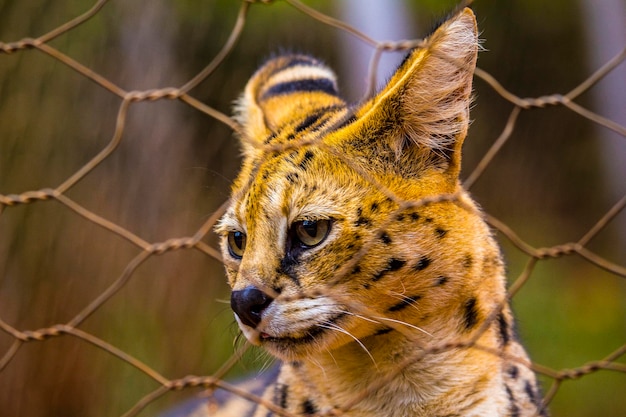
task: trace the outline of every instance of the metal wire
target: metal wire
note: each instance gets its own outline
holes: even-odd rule
[[[229,37],[221,50],[207,66],[179,88],[168,88],[139,91],[127,91],[49,44],[52,40],[73,30],[101,11],[106,2],[102,0],[97,2],[85,13],[37,38],[26,38],[10,43],[0,43],[0,53],[13,54],[30,49],[49,56],[118,97],[120,101],[114,132],[109,142],[96,156],[68,177],[56,189],[25,190],[18,194],[0,195],[0,214],[12,207],[54,200],[85,219],[134,245],[138,252],[115,281],[81,311],[67,322],[35,330],[18,330],[0,318],[0,330],[14,338],[13,342],[0,359],[0,373],[10,364],[22,347],[29,343],[43,343],[52,338],[70,336],[93,345],[142,372],[156,382],[159,387],[136,403],[124,416],[128,417],[137,415],[149,404],[170,391],[199,386],[214,389],[223,389],[252,401],[258,402],[280,415],[289,416],[288,412],[221,380],[240,357],[240,351],[214,375],[199,377],[191,376],[180,379],[169,379],[129,354],[80,328],[84,321],[99,310],[129,282],[140,265],[153,256],[169,251],[195,250],[221,261],[219,251],[202,241],[208,234],[227,205],[227,201],[190,237],[179,237],[160,242],[149,242],[118,224],[95,213],[68,196],[68,191],[114,153],[122,141],[129,108],[139,102],[162,100],[177,100],[223,123],[236,132],[240,126],[229,117],[192,96],[191,91],[209,77],[232,51],[246,24],[248,11],[256,3],[271,3],[266,1],[242,1],[238,17]],[[626,48],[568,93],[530,98],[520,98],[503,87],[492,75],[481,69],[476,70],[475,75],[483,80],[498,94],[513,105],[509,118],[500,135],[465,182],[466,189],[472,187],[515,130],[519,114],[530,109],[551,106],[563,106],[599,125],[626,137],[626,128],[583,107],[573,101],[626,60]],[[509,226],[489,214],[484,215],[489,224],[505,236],[520,251],[528,256],[527,266],[509,290],[509,298],[514,297],[531,277],[538,263],[543,259],[576,256],[621,278],[626,278],[626,268],[606,259],[587,248],[588,243],[626,207],[626,195],[588,229],[579,241],[559,244],[545,248],[537,248],[526,242]],[[572,369],[555,369],[535,363],[526,364],[537,372],[553,380],[544,400],[547,405],[552,400],[565,380],[580,378],[601,370],[626,373],[626,365],[616,361],[626,354],[626,343],[603,359],[589,362]],[[288,4],[315,20],[355,36],[375,49],[371,66],[371,80],[375,79],[375,71],[379,57],[384,51],[407,49],[424,44],[421,39],[397,42],[382,42],[372,39],[346,23],[326,15],[296,0],[286,0]],[[398,214],[410,207],[416,207],[441,201],[451,201],[461,204],[456,195],[447,195],[421,201],[404,201],[362,172],[371,185],[380,189],[399,205]],[[489,350],[476,344],[477,335],[442,345],[425,346],[416,357],[408,358],[409,362],[428,354],[468,346]],[[387,379],[381,379],[378,385],[370,387],[350,403],[343,405],[344,412],[378,387],[386,383]],[[353,260],[339,271],[338,276],[350,270],[367,251],[369,246],[365,245]],[[367,308],[353,301],[343,300],[361,315],[369,316]],[[293,146],[321,146],[314,143],[301,143]],[[405,331],[403,327],[390,323],[390,327]]]

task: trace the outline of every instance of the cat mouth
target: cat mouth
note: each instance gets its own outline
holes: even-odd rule
[[[313,326],[299,335],[273,336],[267,333],[261,332],[259,336],[262,343],[269,343],[292,344],[304,344],[312,342],[321,335],[331,330],[325,327]]]
[[[313,325],[306,329],[300,330],[295,333],[273,334],[259,330],[257,336],[259,344],[264,346],[272,351],[277,350],[281,352],[290,351],[302,346],[308,345],[314,342],[319,342],[320,338],[330,333],[339,331],[338,324],[347,313],[339,313],[332,316],[320,323]]]

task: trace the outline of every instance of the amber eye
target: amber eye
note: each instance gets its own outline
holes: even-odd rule
[[[245,250],[246,242],[246,235],[242,232],[236,231],[234,232],[229,232],[227,239],[229,251],[232,256],[239,259],[243,256]]]
[[[327,236],[330,230],[330,220],[325,219],[321,220],[305,220],[294,223],[293,227],[295,232],[295,236],[304,247],[313,247],[321,243]]]

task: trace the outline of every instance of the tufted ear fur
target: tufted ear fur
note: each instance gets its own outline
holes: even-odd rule
[[[269,143],[275,136],[287,134],[295,136],[307,129],[302,128],[308,126],[325,114],[345,108],[345,103],[338,95],[336,76],[331,70],[318,60],[309,56],[295,54],[279,56],[268,61],[249,80],[243,93],[236,104],[235,117],[243,128],[243,143],[244,153],[249,154],[256,147]]]
[[[365,165],[380,164],[379,168],[386,169],[390,154],[394,155],[402,175],[412,175],[429,166],[445,169],[455,183],[460,170],[460,150],[468,129],[471,88],[478,48],[476,22],[472,11],[466,8],[445,22],[418,48],[411,53],[379,94],[356,110],[353,118],[346,119],[346,124],[327,138],[327,142],[341,145],[348,154]],[[270,60],[253,75],[237,103],[235,116],[243,128],[242,146],[246,157],[252,157],[265,144],[282,143],[318,130],[330,120],[335,120],[348,114],[346,103],[339,97],[335,74],[319,61],[306,55],[283,55]]]
[[[460,172],[460,154],[462,143],[467,133],[469,122],[469,110],[473,72],[475,68],[478,48],[476,21],[472,11],[467,8],[444,23],[430,36],[425,40],[425,46],[412,51],[381,92],[361,108],[356,114],[360,132],[370,136],[375,133],[379,147],[381,140],[386,142],[386,147],[392,151],[398,160],[405,160],[406,164],[422,162],[445,168],[455,180]]]

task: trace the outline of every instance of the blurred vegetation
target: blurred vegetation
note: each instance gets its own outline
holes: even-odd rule
[[[227,126],[179,102],[160,101],[132,105],[120,148],[66,194],[80,204],[151,242],[191,235],[226,198],[239,161],[237,145]],[[522,112],[512,137],[471,191],[488,212],[508,224],[531,244],[540,247],[579,239],[612,205],[603,171],[598,127],[567,109],[557,107]],[[184,250],[153,257],[138,268],[127,285],[80,327],[138,358],[169,378],[211,374],[231,355],[237,330],[228,307],[228,293],[221,264],[197,251]],[[0,54],[0,194],[10,194],[59,185],[111,140],[120,99],[38,50]],[[0,215],[0,318],[20,330],[32,330],[69,321],[116,279],[139,250],[131,244],[89,222],[52,200],[5,208]],[[220,50],[233,27],[240,3],[232,0],[196,1],[144,1],[108,3],[93,19],[52,41],[51,45],[127,90],[180,86],[202,69]],[[555,369],[572,368],[603,357],[626,342],[626,282],[576,258],[540,261],[529,281],[514,299],[521,335],[536,362]],[[158,384],[115,357],[68,336],[26,344],[0,374],[0,409],[5,416],[120,416]],[[563,0],[512,2],[477,0],[474,6],[485,43],[478,64],[517,95],[529,97],[569,91],[591,73],[583,36],[585,21],[575,3]],[[318,56],[336,68],[343,68],[337,40],[342,31],[327,27],[279,1],[269,5],[255,4],[251,8],[242,38],[218,70],[191,92],[192,96],[226,113],[256,66],[279,50],[306,51]],[[550,407],[554,416],[625,416],[626,410],[626,375],[602,371],[564,384]],[[0,42],[39,36],[76,16],[94,4],[89,0],[0,0]],[[501,132],[512,106],[477,78],[473,124],[466,146],[464,175],[468,175]],[[456,2],[433,0],[409,1],[418,38]],[[623,231],[611,226],[592,241],[590,248],[608,259],[624,263]],[[502,238],[512,280],[519,276],[528,258]],[[173,393],[149,406],[144,415],[154,415],[192,392]],[[252,351],[231,376],[265,365],[266,357]],[[306,4],[333,15],[333,1],[306,1]],[[14,339],[0,332],[0,356],[6,352]],[[594,108],[589,93],[579,99],[580,104]]]

